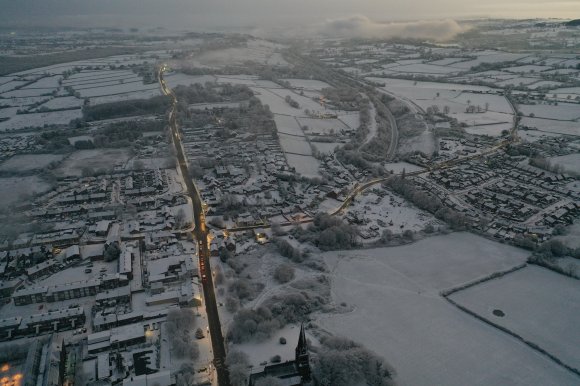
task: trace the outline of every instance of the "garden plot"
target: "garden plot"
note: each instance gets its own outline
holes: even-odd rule
[[[16,155],[10,158],[1,164],[0,165],[0,171],[5,172],[12,172],[14,173],[27,172],[44,168],[53,162],[57,162],[63,159],[64,155],[46,154],[25,154],[21,155]]]
[[[338,134],[345,130],[349,130],[349,127],[339,120],[337,119],[328,119],[306,118],[298,118],[299,122],[302,127],[307,126],[308,128],[306,131],[307,134],[329,135]]]
[[[72,153],[60,166],[56,171],[56,174],[63,176],[82,176],[84,168],[89,168],[95,171],[102,169],[110,170],[116,166],[124,166],[130,157],[127,149],[100,149],[98,150],[82,150]]]
[[[567,155],[555,157],[550,158],[550,164],[555,165],[560,165],[567,172],[572,172],[580,174],[580,154],[571,154]]]
[[[339,315],[320,314],[315,322],[333,334],[347,336],[383,356],[397,370],[397,381],[403,385],[474,385],[576,385],[579,378],[502,332],[460,311],[437,294],[439,290],[464,283],[525,262],[526,252],[465,233],[448,235],[432,237],[408,246],[354,251],[329,252],[323,255],[331,272],[333,298],[336,303],[344,302],[355,308],[351,313]]]
[[[83,117],[80,109],[75,110],[69,110],[49,112],[23,114],[15,115],[10,119],[0,123],[0,131],[15,130],[31,127],[43,127],[46,125],[68,125],[71,120]]]
[[[580,282],[543,268],[535,266],[530,266],[494,280],[491,280],[452,294],[450,298],[457,303],[482,317],[508,329],[542,348],[568,365],[576,368],[580,368],[580,336],[577,332],[580,322]]]
[[[525,105],[519,105],[518,108],[525,116],[530,116],[534,117],[561,120],[572,120],[580,118],[580,104],[560,103],[556,106],[547,104]]]
[[[539,118],[535,118],[523,117],[521,121],[521,125],[524,126],[542,131],[558,134],[573,135],[580,136],[580,122],[564,121],[559,121]]]
[[[46,183],[37,176],[31,176],[27,177],[18,177],[0,178],[0,207],[5,207],[22,200],[33,195],[44,192],[50,189],[50,185]]]

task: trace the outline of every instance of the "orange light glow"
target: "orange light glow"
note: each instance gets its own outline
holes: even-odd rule
[[[23,378],[23,375],[20,373],[18,373],[16,374],[12,377],[14,380],[19,380]]]
[[[6,372],[10,369],[10,365],[8,364],[4,364],[0,369],[1,372]]]

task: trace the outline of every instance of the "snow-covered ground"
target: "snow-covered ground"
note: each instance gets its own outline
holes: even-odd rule
[[[300,329],[300,325],[288,325],[283,328],[272,335],[272,337],[263,342],[251,342],[235,345],[235,349],[244,352],[249,355],[250,363],[254,368],[254,371],[262,371],[264,361],[270,364],[270,359],[276,355],[280,355],[282,362],[291,361],[295,359],[295,350],[298,340]],[[307,332],[306,334],[308,340],[316,342],[315,338]],[[286,338],[286,344],[280,344],[280,337]]]
[[[33,195],[37,193],[41,193],[46,191],[51,187],[36,176],[30,176],[28,177],[16,177],[0,178],[0,206],[7,206],[20,200],[27,197],[27,195]]]
[[[124,165],[129,158],[129,155],[127,149],[97,149],[93,150],[82,150],[72,153],[60,166],[56,171],[57,174],[65,176],[81,176],[82,174],[83,168],[92,168],[93,170],[97,170],[101,168],[110,169],[117,165]]]
[[[521,120],[521,125],[536,129],[541,131],[558,134],[576,135],[576,136],[580,135],[580,122],[566,121],[560,121],[547,119],[523,117]]]
[[[65,109],[69,108],[82,107],[83,101],[73,96],[54,98],[40,106],[53,110],[56,109]]]
[[[553,157],[549,159],[551,164],[561,165],[565,171],[570,172],[580,173],[580,154],[576,153],[577,154],[571,154],[563,156]]]
[[[569,365],[578,368],[580,364],[580,334],[576,333],[580,322],[580,282],[543,268],[535,266],[530,266],[497,279],[488,281],[455,293],[449,297],[459,304],[487,319],[506,328],[527,340],[536,344]],[[502,316],[494,315],[493,310],[501,311],[506,315]]]
[[[323,328],[333,333],[351,338],[381,355],[396,368],[399,385],[527,385],[531,384],[554,385],[572,385],[578,383],[578,378],[509,336],[458,310],[439,295],[439,291],[518,265],[525,261],[528,252],[466,233],[457,233],[429,238],[413,244],[401,247],[351,251],[327,252],[323,256],[332,274],[332,290],[335,303],[345,302],[354,308],[352,313],[337,315],[322,314],[317,317],[317,323]]]
[[[63,159],[64,155],[46,154],[26,154],[22,155],[16,155],[10,158],[1,164],[0,165],[0,171],[13,172],[24,172],[44,168],[53,162],[57,162]]]
[[[522,112],[526,116],[530,116],[530,114],[538,118],[543,118],[561,120],[574,120],[580,117],[580,105],[568,103],[560,103],[556,106],[547,104],[527,105],[519,105],[518,110]]]
[[[76,109],[74,110],[69,110],[49,112],[24,114],[18,114],[13,116],[8,120],[0,123],[0,131],[5,131],[15,129],[15,130],[30,127],[42,127],[45,125],[63,125],[68,124],[71,120],[83,117],[80,109]]]

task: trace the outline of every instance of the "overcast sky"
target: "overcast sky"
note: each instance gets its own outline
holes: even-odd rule
[[[347,18],[356,15],[369,17],[375,21],[386,21],[481,17],[534,18],[580,18],[580,0],[0,0],[0,25],[7,26],[22,24],[33,26],[96,26],[119,27],[145,27],[160,26],[178,29],[191,29],[198,30],[212,28],[220,29],[226,27],[265,27],[286,25],[291,26],[321,23],[328,19]]]

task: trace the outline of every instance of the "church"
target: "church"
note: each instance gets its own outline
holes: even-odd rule
[[[264,378],[268,376],[278,378],[283,386],[305,386],[311,384],[311,372],[309,359],[308,346],[306,338],[304,325],[302,323],[298,341],[295,351],[295,360],[283,363],[266,366],[262,372],[251,374],[249,381],[249,386],[254,386],[259,379]]]

